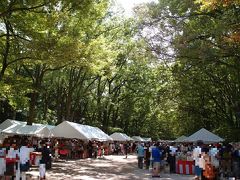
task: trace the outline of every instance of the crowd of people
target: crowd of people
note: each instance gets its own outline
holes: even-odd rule
[[[100,158],[106,155],[114,154],[119,155],[126,155],[126,159],[128,153],[132,152],[134,143],[130,143],[126,142],[122,143],[118,142],[105,142],[89,141],[85,141],[74,139],[48,139],[32,137],[16,136],[5,138],[3,142],[0,142],[0,179],[12,179],[15,177],[16,180],[20,179],[25,180],[26,178],[26,172],[29,171],[30,167],[34,165],[39,166],[39,175],[41,179],[45,179],[46,170],[51,169],[52,160],[66,159],[64,160],[72,159],[95,158]],[[35,153],[39,152],[41,157],[36,165],[31,159],[31,153]]]
[[[30,141],[27,137],[9,137],[4,140],[0,145],[0,179],[12,179],[21,180],[19,179],[25,180],[26,178],[26,172],[29,171],[30,165],[30,153],[36,151],[40,152],[41,154],[41,158],[39,162],[39,168],[41,180],[45,178],[45,173],[46,169],[50,169],[51,167],[51,152],[47,141],[42,140],[39,146],[33,147],[35,146],[31,143],[34,141]]]
[[[108,142],[84,141],[73,139],[42,139],[38,138],[13,136],[5,139],[0,146],[0,178],[10,179],[14,176],[17,180],[21,178],[22,180],[26,179],[26,173],[33,164],[29,155],[33,152],[38,152],[41,154],[41,158],[37,165],[39,168],[39,175],[41,179],[45,179],[46,170],[51,169],[52,160],[65,159],[100,158],[106,155],[124,155],[126,159],[129,153],[136,153],[138,160],[138,166],[141,170],[142,168],[151,169],[153,177],[159,177],[161,173],[159,172],[179,173],[178,163],[180,160],[185,161],[192,162],[194,167],[191,172],[195,174],[195,179],[206,179],[210,180],[219,179],[226,177],[231,177],[240,178],[240,143],[226,144],[205,144],[200,141],[195,144],[188,143],[188,144],[165,143],[153,142],[138,143],[134,142]]]
[[[173,144],[159,143],[139,143],[136,148],[138,159],[138,167],[141,168],[146,167],[146,169],[152,169],[153,176],[160,176],[160,170],[166,171],[166,169],[169,169],[169,173],[176,173],[179,160],[189,161],[193,162],[194,167],[193,172],[195,175],[195,179],[209,179],[207,180],[222,179],[232,177],[236,179],[240,178],[240,143],[226,144],[205,144],[200,141],[195,144],[179,144],[171,143]]]

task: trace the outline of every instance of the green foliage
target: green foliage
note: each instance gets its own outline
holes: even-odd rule
[[[72,0],[60,1],[56,0],[18,1],[9,1],[5,0],[0,2],[0,109],[7,110],[0,115],[1,120],[17,113],[22,115],[22,120],[27,112],[28,124],[34,121],[52,124],[57,124],[65,120],[97,126],[109,133],[118,131],[133,135],[149,136],[155,139],[171,139],[183,134],[188,135],[203,127],[217,133],[227,140],[239,140],[240,114],[239,88],[240,84],[239,43],[239,9],[237,1],[190,1],[162,0],[157,3],[152,3],[135,7],[136,14],[134,19],[126,19],[110,14],[108,0],[93,1],[87,0],[80,1]],[[6,101],[11,108],[7,109]],[[215,2],[220,2],[217,6]]]
[[[146,38],[151,46],[151,49],[169,65],[172,71],[173,81],[169,82],[177,89],[176,93],[175,120],[173,128],[173,132],[179,135],[186,134],[190,134],[203,127],[218,133],[228,140],[239,140],[239,109],[239,72],[240,72],[238,59],[239,45],[239,33],[238,24],[239,20],[238,5],[235,1],[223,1],[217,4],[216,1],[190,1],[186,0],[179,2],[173,0],[171,1],[159,1],[158,5],[149,6],[148,9],[150,16],[147,20],[143,19],[142,22],[145,28],[158,29],[157,33],[152,36]],[[157,7],[160,11],[155,11]],[[162,45],[167,43],[168,46]]]
[[[109,127],[109,134],[111,134],[117,132],[124,133],[123,129],[116,127]]]

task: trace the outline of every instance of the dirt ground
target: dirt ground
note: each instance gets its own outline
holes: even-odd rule
[[[105,156],[104,158],[96,159],[91,159],[71,160],[55,162],[53,164],[52,169],[47,172],[47,179],[50,180],[97,180],[95,179],[103,180],[107,179],[112,180],[146,180],[150,179],[171,180],[192,180],[194,176],[188,176],[172,174],[164,173],[162,172],[160,178],[152,178],[150,170],[140,169],[137,168],[137,160],[136,156],[131,155],[126,159],[122,156]],[[37,168],[33,168],[29,173],[32,180],[37,179],[39,174]]]

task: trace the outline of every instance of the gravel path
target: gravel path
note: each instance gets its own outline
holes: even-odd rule
[[[100,159],[91,159],[71,160],[58,162],[54,162],[51,170],[47,172],[47,179],[50,180],[103,180],[107,179],[112,180],[146,180],[150,179],[171,180],[192,180],[194,176],[187,176],[172,174],[162,173],[160,178],[152,178],[150,170],[137,169],[137,161],[136,156],[131,155],[126,159],[122,156],[106,156]],[[38,179],[38,173],[37,169],[33,169],[28,173],[32,175],[31,180]]]

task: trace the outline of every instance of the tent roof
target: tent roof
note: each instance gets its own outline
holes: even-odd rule
[[[101,130],[99,128],[86,125],[82,125],[80,124],[67,121],[65,121],[63,122],[54,128],[52,130],[53,136],[56,137],[69,138],[73,138],[85,140],[93,140],[104,141],[108,141],[112,140],[108,135]]]
[[[92,127],[95,128],[96,132],[95,131],[94,135],[96,138],[96,140],[105,141],[113,141],[113,140],[109,135],[105,133],[100,129],[97,127]]]
[[[175,142],[173,140],[169,140],[159,139],[158,142],[166,143],[170,143]]]
[[[36,125],[46,127],[50,130],[56,127],[57,126],[45,124],[35,123],[33,123],[33,125]]]
[[[186,142],[193,142],[202,141],[206,143],[211,143],[224,141],[224,139],[223,139],[209,131],[203,128],[201,129],[190,136],[183,141]]]
[[[183,135],[174,140],[174,142],[182,142],[188,137]]]
[[[6,120],[0,124],[0,129],[3,130],[11,126],[12,125],[16,124],[19,125],[27,125],[27,122],[14,120],[8,119]],[[41,126],[42,127],[46,127],[50,130],[54,128],[56,126],[50,125],[37,123],[33,123],[33,125]]]
[[[8,119],[5,120],[5,121],[0,124],[0,129],[3,130],[11,126],[12,125],[16,124],[19,125],[25,125],[28,123],[21,121],[14,120]]]
[[[141,137],[145,142],[151,142],[153,140],[151,138]]]
[[[135,141],[144,142],[146,140],[144,139],[139,136],[132,136],[132,139]]]
[[[1,129],[0,132],[0,144],[2,144],[4,140],[7,136],[8,135],[3,134]]]
[[[130,141],[133,139],[131,138],[125,134],[123,133],[116,132],[110,135],[110,137],[115,141]]]
[[[51,135],[51,133],[49,129],[45,126],[34,125],[18,124],[14,124],[9,127],[3,130],[2,131],[3,134],[7,134],[22,135],[34,136],[41,137],[50,137]]]

